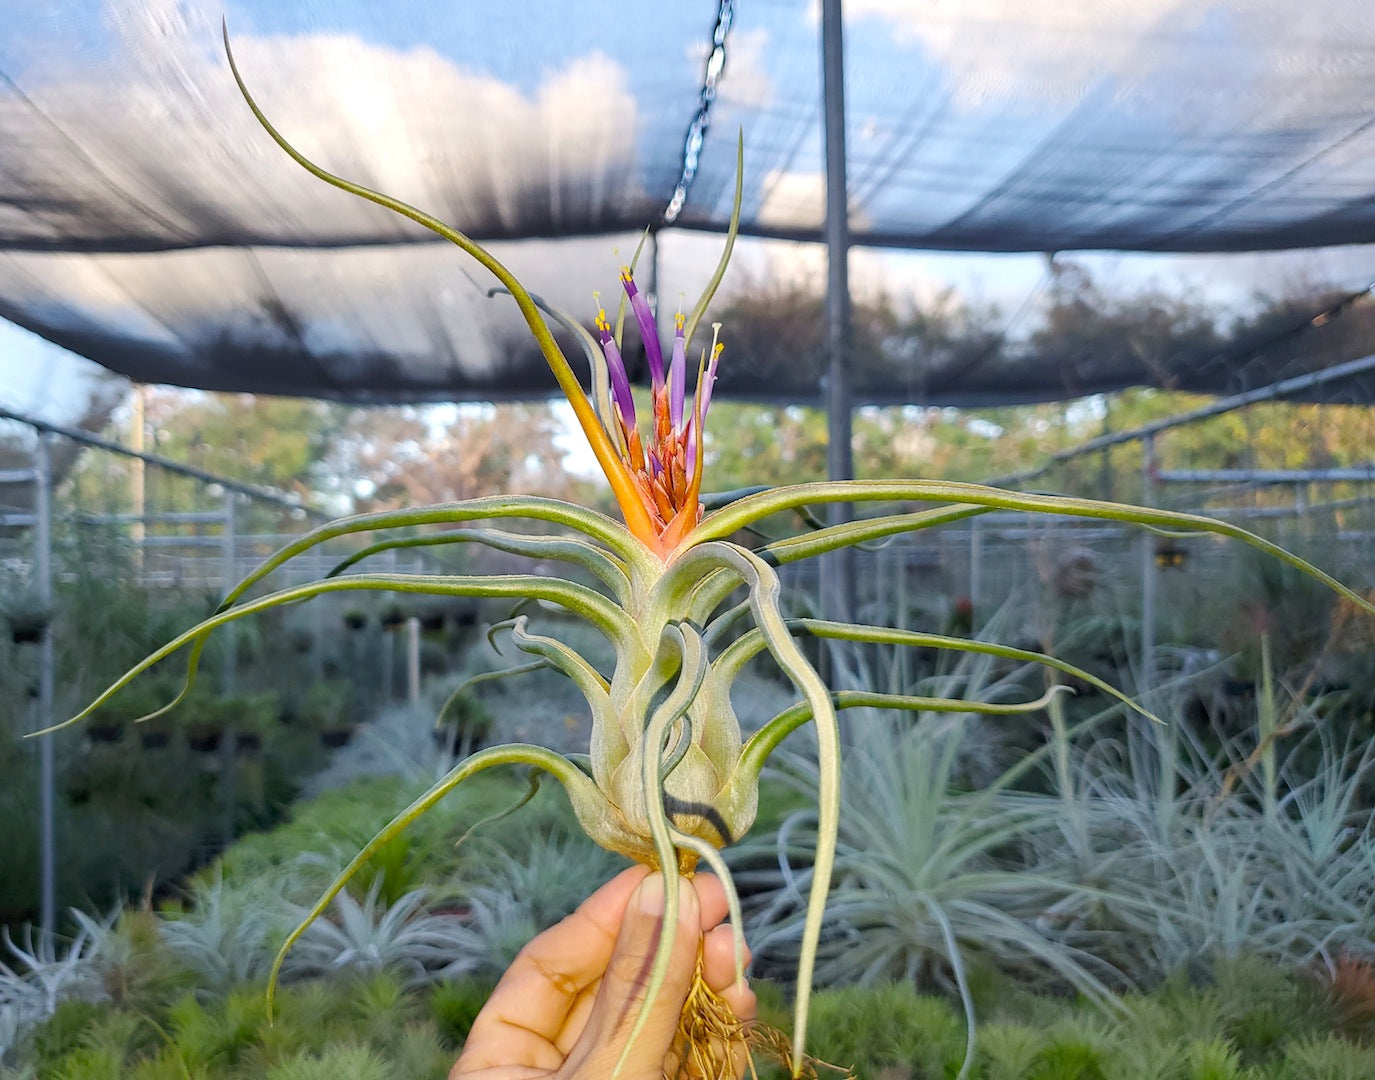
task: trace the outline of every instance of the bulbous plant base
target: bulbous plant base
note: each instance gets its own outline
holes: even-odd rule
[[[697,968],[684,1005],[671,1061],[665,1068],[664,1080],[737,1080],[744,1065],[746,1076],[757,1077],[757,1060],[763,1058],[789,1068],[791,1063],[791,1041],[787,1035],[775,1028],[757,1021],[741,1022],[727,1003],[703,979],[700,953]],[[820,1080],[819,1067],[847,1080],[857,1080],[851,1071],[807,1056],[797,1076],[811,1080]]]

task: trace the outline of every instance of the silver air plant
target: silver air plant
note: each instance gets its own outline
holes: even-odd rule
[[[829,688],[799,646],[798,636],[962,651],[1045,665],[1131,703],[1102,681],[1051,656],[958,637],[814,619],[789,620],[780,602],[779,566],[1002,509],[1133,523],[1153,529],[1213,533],[1251,545],[1315,577],[1369,613],[1375,605],[1303,560],[1234,525],[1185,513],[928,480],[823,482],[704,495],[703,427],[724,346],[718,335],[698,355],[694,392],[687,393],[687,360],[701,321],[726,268],[740,220],[744,137],[738,147],[734,210],[720,263],[691,312],[677,317],[670,359],[665,365],[653,313],[629,266],[620,275],[624,296],[614,325],[598,305],[593,332],[528,292],[496,258],[462,233],[408,204],[334,176],[291,147],[255,104],[230,53],[230,64],[243,96],[268,135],[298,164],[333,186],[393,210],[454,243],[493,275],[519,309],[569,403],[611,488],[623,522],[584,507],[543,497],[507,495],[349,517],[318,528],[283,548],[227,594],[217,611],[133,668],[68,724],[87,716],[133,678],[184,647],[190,652],[185,697],[210,632],[235,620],[326,593],[362,590],[540,601],[586,620],[610,642],[616,657],[609,678],[566,643],[538,632],[524,613],[505,624],[516,647],[533,658],[512,673],[543,667],[563,673],[584,695],[593,717],[589,754],[564,756],[534,743],[495,746],[468,756],[404,810],[352,859],[284,943],[273,969],[269,997],[288,951],[374,853],[466,779],[495,766],[523,766],[555,778],[565,790],[582,828],[597,844],[677,878],[704,863],[726,883],[737,938],[737,966],[743,954],[739,904],[720,850],[745,837],[756,816],[761,769],[789,732],[812,724],[817,754],[815,848],[804,924],[800,934],[789,1068],[796,1078],[811,1068],[805,1054],[809,1000],[836,847],[841,802],[839,710],[856,707],[927,711],[1008,713],[1043,708],[1047,699],[1008,704]],[[292,558],[335,538],[394,528],[408,534],[374,542],[347,561],[349,567],[380,551],[405,546],[473,543],[570,568],[596,584],[534,574],[429,576],[354,572],[251,597],[253,587]],[[796,688],[797,702],[745,740],[731,702],[732,684],[752,658],[766,652]],[[715,1017],[685,1016],[681,1032],[713,1032],[722,1070],[734,1045],[752,1038],[703,984],[690,993],[688,1011],[717,1009]],[[627,308],[639,326],[652,380],[650,417],[638,419],[619,345]],[[922,508],[818,528],[810,509],[834,503],[917,504]],[[814,528],[753,547],[738,540],[766,518],[797,513]],[[551,322],[579,340],[591,365],[590,390],[585,390],[553,336]],[[649,976],[650,1001],[660,991],[667,967],[672,936],[663,934]],[[675,922],[678,892],[671,879],[666,889],[667,925]],[[645,1023],[647,1008],[636,1019],[632,1041]],[[520,531],[533,522],[545,533]]]

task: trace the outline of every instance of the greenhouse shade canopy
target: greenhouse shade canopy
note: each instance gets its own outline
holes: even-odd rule
[[[494,399],[547,395],[554,386],[507,301],[464,256],[403,219],[323,185],[290,162],[260,130],[232,84],[219,36],[224,14],[247,82],[286,135],[329,169],[423,207],[496,248],[533,290],[590,319],[593,288],[608,289],[644,227],[721,232],[730,213],[737,131],[747,142],[743,232],[758,237],[816,241],[822,234],[823,191],[818,7],[807,0],[626,5],[577,0],[491,4],[133,0],[6,3],[0,26],[0,315],[137,380],[363,401]],[[863,246],[959,251],[1239,252],[1375,242],[1375,6],[1361,0],[1150,0],[1012,1],[847,0],[845,14],[848,187],[852,241]],[[1143,383],[1230,392],[1349,357],[1360,343],[1297,347],[1290,336],[1341,299],[1325,293],[1266,338],[1185,332],[1146,349],[1105,338],[1088,351],[985,332],[936,345],[884,339],[857,366],[855,400],[961,404],[1043,400]],[[737,335],[718,393],[755,399],[818,400],[821,356],[804,334],[782,364],[757,334]],[[735,272],[717,307],[750,310],[748,293],[770,285]],[[700,280],[665,267],[650,287],[666,298],[697,291]],[[1375,385],[1353,381],[1331,390],[1342,400],[1375,400]]]

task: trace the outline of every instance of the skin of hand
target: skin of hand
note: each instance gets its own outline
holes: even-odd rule
[[[570,916],[533,939],[517,956],[475,1021],[449,1080],[605,1080],[610,1077],[630,1036],[644,997],[664,912],[664,877],[641,866],[626,870],[601,887]],[[668,975],[620,1072],[620,1080],[662,1080],[701,947],[704,980],[743,1022],[755,1018],[755,994],[735,977],[734,948],[723,887],[715,877],[703,874],[690,880],[679,878],[679,913]],[[736,1076],[744,1075],[744,1051],[738,1053]]]

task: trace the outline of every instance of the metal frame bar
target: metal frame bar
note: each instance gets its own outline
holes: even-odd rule
[[[827,254],[826,327],[828,370],[825,393],[828,422],[827,468],[830,480],[852,479],[854,475],[852,439],[852,397],[850,381],[850,301],[848,259],[850,243],[846,157],[843,17],[841,0],[822,0],[821,38],[826,199],[825,237]],[[854,559],[850,548],[844,548],[823,559],[822,607],[833,618],[848,622],[855,598]],[[834,503],[828,509],[828,521],[834,525],[849,521],[854,513],[852,504]]]
[[[991,479],[987,483],[994,486],[1011,486],[1038,478],[1055,466],[1083,455],[1113,446],[1141,440],[1173,428],[1183,426],[1262,402],[1278,400],[1317,386],[1375,371],[1375,355],[1369,355],[1314,372],[1279,381],[1254,390],[1218,399],[1202,407],[1136,428],[1091,439],[1074,447],[1054,453],[1043,463],[1035,468]]]
[[[52,736],[39,739],[40,785],[40,934],[45,944],[53,944],[56,927],[56,862],[55,789],[56,777],[54,740]],[[45,611],[51,611],[53,596],[51,512],[52,479],[50,433],[39,431],[34,457],[34,532],[35,554],[34,573],[38,602]],[[36,702],[35,730],[43,730],[54,723],[55,662],[51,621],[43,627],[39,646],[39,678]]]
[[[1155,475],[1155,481],[1165,483],[1197,483],[1242,484],[1253,486],[1320,483],[1363,482],[1375,481],[1375,463],[1361,466],[1317,469],[1264,470],[1258,469],[1178,470],[1158,471]]]
[[[0,406],[0,419],[9,420],[31,427],[37,432],[55,434],[82,444],[154,465],[171,473],[195,479],[208,484],[216,484],[228,491],[238,493],[294,511],[299,511],[322,520],[328,516],[305,506],[300,501],[266,488],[218,475],[159,456],[134,450],[122,444],[76,429],[44,421]]]

